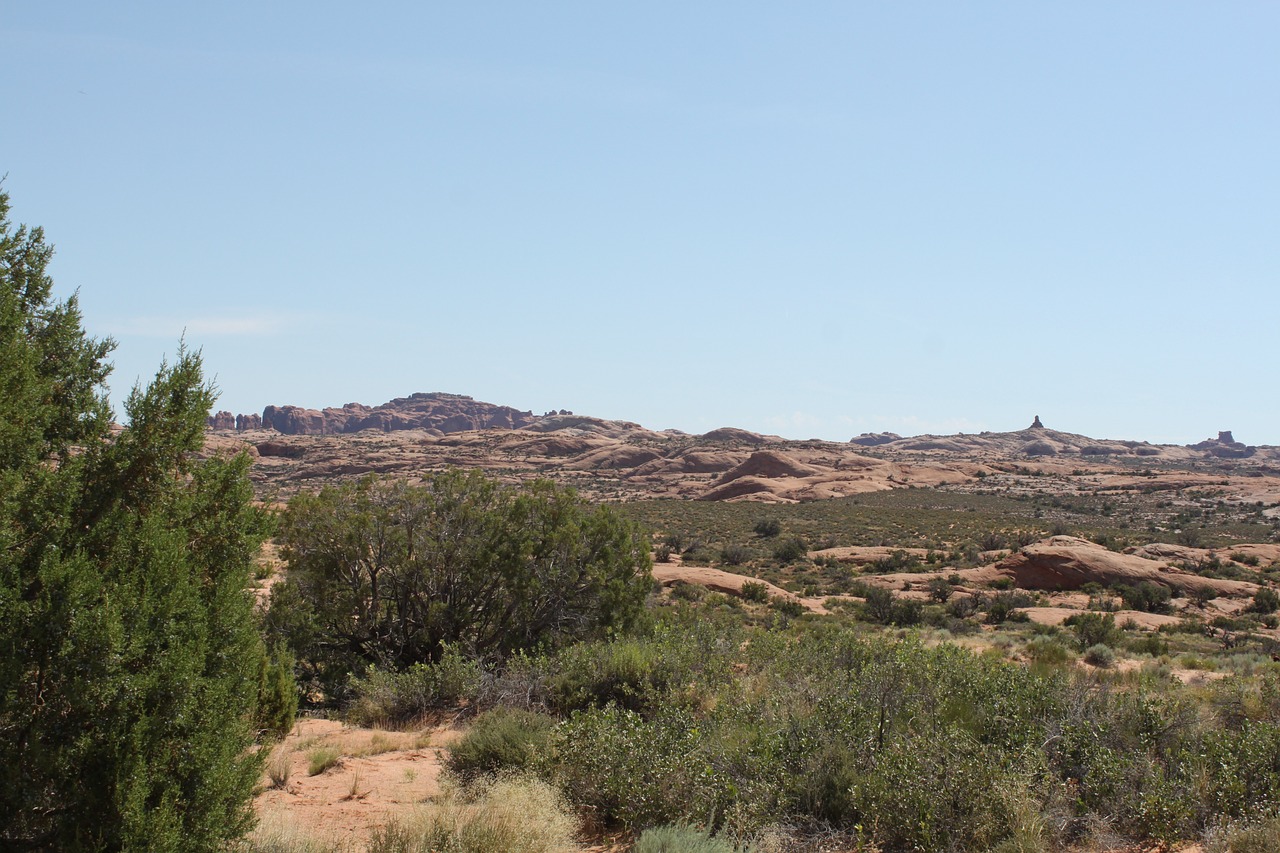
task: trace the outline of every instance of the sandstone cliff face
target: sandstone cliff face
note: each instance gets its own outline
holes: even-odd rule
[[[340,408],[306,409],[294,406],[266,406],[261,417],[261,426],[288,435],[330,435],[372,430],[385,432],[416,429],[437,431],[442,434],[485,429],[517,429],[531,425],[538,419],[530,412],[476,401],[468,396],[439,393],[417,393],[405,398],[397,398],[375,408],[352,402]]]

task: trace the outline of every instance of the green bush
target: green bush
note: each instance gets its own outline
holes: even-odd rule
[[[1124,635],[1116,625],[1114,616],[1109,613],[1083,612],[1069,617],[1063,624],[1072,628],[1076,636],[1078,645],[1082,651],[1099,644],[1116,645]]]
[[[572,490],[543,479],[511,488],[476,471],[452,470],[431,474],[422,486],[368,479],[293,498],[278,533],[288,570],[287,579],[274,587],[266,624],[273,635],[287,640],[305,674],[333,697],[341,697],[349,676],[372,664],[392,672],[437,660],[446,644],[455,644],[478,656],[500,658],[522,649],[562,645],[627,629],[638,623],[652,585],[649,537],[610,506],[590,506]]]
[[[1053,638],[1041,636],[1034,638],[1027,643],[1025,651],[1029,659],[1036,663],[1046,665],[1059,665],[1068,662],[1072,656],[1070,650]]]
[[[778,536],[782,530],[782,526],[779,520],[773,518],[759,519],[755,524],[753,528],[754,533],[763,538],[770,538]]]
[[[1172,594],[1167,587],[1147,581],[1143,581],[1135,586],[1123,585],[1115,587],[1115,592],[1119,594],[1128,609],[1157,613],[1169,613]]]
[[[479,663],[462,655],[454,646],[444,646],[436,663],[414,665],[402,672],[389,672],[370,667],[363,677],[352,677],[348,693],[353,697],[348,708],[348,717],[360,726],[401,725],[418,719],[430,711],[455,705],[461,700],[473,697],[478,691],[482,675]]]
[[[752,557],[752,551],[744,545],[732,544],[724,547],[721,551],[721,562],[730,566],[740,566],[750,561]]]
[[[756,603],[764,603],[768,601],[769,597],[768,587],[764,583],[755,581],[745,581],[740,588],[740,595],[744,600]]]
[[[493,776],[502,772],[530,770],[546,754],[556,720],[544,714],[508,708],[496,708],[479,715],[459,740],[452,744],[446,766],[459,779],[466,783],[473,783],[482,777]]]
[[[1280,594],[1274,589],[1270,587],[1262,587],[1258,589],[1253,598],[1252,604],[1250,609],[1254,612],[1265,614],[1270,614],[1276,612],[1280,607]]]
[[[206,417],[216,397],[199,356],[179,344],[172,363],[162,363],[153,380],[127,394],[117,431],[106,393],[112,340],[94,340],[84,332],[76,296],[57,302],[47,267],[53,252],[40,228],[11,227],[8,195],[0,190],[0,849],[53,851],[150,850],[219,851],[252,825],[251,799],[267,751],[254,749],[255,725],[276,726],[287,707],[256,718],[264,654],[250,596],[256,551],[271,525],[253,501],[248,457],[202,454]]]
[[[1084,660],[1088,663],[1095,666],[1105,668],[1112,666],[1115,661],[1115,653],[1112,648],[1102,643],[1098,643],[1088,648],[1084,654]]]
[[[807,543],[799,537],[791,537],[781,542],[773,548],[772,554],[775,559],[781,562],[787,563],[802,559],[807,555],[808,551]]]

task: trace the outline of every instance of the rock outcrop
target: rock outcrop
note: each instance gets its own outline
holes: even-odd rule
[[[1219,431],[1217,439],[1209,439],[1189,446],[1193,449],[1205,452],[1212,456],[1219,458],[1248,458],[1254,455],[1256,448],[1250,447],[1240,442],[1235,441],[1232,431]]]
[[[215,414],[208,417],[206,423],[209,428],[217,430],[227,430],[236,429],[236,418],[230,411],[220,411]]]
[[[1136,585],[1145,581],[1184,591],[1209,588],[1221,596],[1247,596],[1257,591],[1257,585],[1245,582],[1202,577],[1193,573],[1174,568],[1163,562],[1129,554],[1116,553],[1087,540],[1069,536],[1055,536],[1024,548],[997,564],[997,568],[1014,579],[1019,588],[1046,590],[1076,590],[1091,582],[1107,587],[1122,584]]]
[[[366,430],[392,431],[416,429],[437,431],[442,434],[485,429],[515,429],[531,425],[538,419],[530,412],[477,401],[468,396],[440,393],[417,393],[405,398],[398,398],[376,407],[351,402],[339,408],[307,409],[294,406],[266,406],[261,417],[261,426],[288,435],[327,435],[351,433]]]

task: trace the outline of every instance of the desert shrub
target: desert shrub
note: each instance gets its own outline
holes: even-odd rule
[[[945,604],[952,595],[954,590],[952,583],[944,578],[938,577],[930,580],[928,585],[930,597],[938,603]]]
[[[1019,607],[1030,606],[1031,600],[1024,594],[1002,592],[995,595],[988,601],[986,606],[988,621],[993,624],[1000,624],[1006,621],[1027,621],[1027,616],[1019,611]]]
[[[505,772],[529,770],[546,751],[556,722],[554,718],[540,713],[507,708],[496,708],[479,715],[461,738],[451,745],[446,765],[454,775],[465,783],[473,783],[480,778]]]
[[[715,782],[704,775],[705,765],[699,758],[699,733],[695,719],[673,708],[648,721],[631,710],[610,706],[575,712],[557,729],[551,776],[572,801],[589,810],[601,823],[635,827],[677,822],[697,816],[709,819],[711,808],[706,790]]]
[[[543,480],[512,488],[472,470],[433,473],[422,486],[368,479],[295,497],[284,516],[279,536],[288,566],[287,580],[275,586],[266,622],[271,634],[287,641],[305,672],[333,695],[341,696],[349,675],[372,664],[390,672],[436,661],[449,643],[482,657],[501,658],[521,649],[561,645],[630,628],[638,621],[651,586],[649,538],[611,507],[589,505],[572,490]]]
[[[698,704],[699,696],[727,680],[730,664],[724,652],[729,642],[714,624],[695,614],[673,615],[655,626],[649,636],[583,643],[563,650],[552,659],[547,677],[550,704],[561,713],[611,704],[647,714],[665,704]]]
[[[565,650],[556,660],[557,670],[550,678],[550,693],[553,706],[562,712],[591,707],[599,707],[612,703],[631,710],[644,711],[658,703],[673,677],[673,661],[664,657],[662,647],[637,638],[627,638],[609,642],[580,644]]]
[[[752,557],[752,553],[750,549],[745,546],[737,544],[731,544],[724,547],[721,551],[721,560],[724,564],[732,566],[738,566],[749,562]]]
[[[781,522],[777,519],[773,518],[765,518],[757,521],[753,528],[755,534],[763,538],[770,538],[778,536],[782,530]]]
[[[1116,625],[1114,616],[1109,613],[1083,612],[1070,616],[1063,624],[1073,629],[1080,649],[1085,650],[1097,645],[1116,645],[1124,635]]]
[[[567,853],[583,849],[575,840],[580,823],[559,792],[546,782],[529,778],[498,779],[465,796],[456,792],[427,807],[413,819],[395,822],[374,830],[369,839],[368,853],[431,853],[436,850],[452,853]]]
[[[641,834],[633,848],[633,853],[746,853],[748,851],[726,840],[715,838],[706,830],[683,824],[646,828]]]
[[[1009,547],[1009,540],[1002,532],[994,531],[989,531],[981,536],[977,543],[981,551],[996,551],[1005,549]]]
[[[782,562],[792,562],[804,558],[808,552],[808,544],[800,537],[791,537],[777,544],[773,549],[772,554],[775,559]]]
[[[1255,594],[1250,609],[1254,612],[1268,614],[1274,613],[1278,609],[1280,609],[1280,594],[1274,589],[1270,587],[1261,587]]]
[[[266,763],[266,770],[272,788],[283,789],[287,784],[291,775],[292,765],[292,751],[281,747],[273,751]]]
[[[1136,585],[1122,585],[1115,587],[1115,591],[1122,599],[1128,609],[1157,613],[1166,613],[1170,610],[1171,591],[1166,587],[1148,581],[1144,581]]]
[[[347,716],[360,725],[402,724],[419,718],[429,711],[453,705],[463,699],[475,696],[483,674],[479,663],[463,655],[454,646],[444,646],[436,663],[416,664],[401,672],[386,672],[370,666],[363,677],[352,678],[348,692],[352,697]]]
[[[963,595],[958,597],[953,597],[947,602],[946,609],[951,616],[960,619],[966,619],[975,615],[985,602],[981,595]]]
[[[673,598],[693,602],[700,601],[706,597],[707,591],[706,587],[699,584],[683,582],[677,582],[671,586],[671,594]]]
[[[892,619],[895,599],[891,592],[879,587],[868,587],[865,592],[865,598],[864,613],[869,620],[882,624],[888,624]]]
[[[768,601],[769,595],[767,586],[763,583],[755,581],[745,581],[740,590],[740,595],[744,600],[756,603],[764,603]]]
[[[1084,654],[1084,660],[1088,663],[1095,666],[1105,668],[1112,666],[1115,661],[1115,652],[1111,647],[1101,643],[1089,647]]]
[[[913,571],[921,568],[922,564],[919,558],[902,549],[893,549],[886,557],[876,560],[869,566],[869,570],[876,573],[889,573]]]
[[[1045,636],[1039,636],[1029,640],[1025,647],[1025,651],[1029,659],[1035,663],[1047,665],[1058,665],[1066,663],[1072,656],[1070,650],[1053,638]]]
[[[790,618],[797,618],[808,611],[805,607],[798,599],[781,596],[774,596],[770,601],[770,607],[777,612]]]
[[[1140,636],[1124,641],[1124,649],[1137,654],[1148,654],[1155,658],[1168,653],[1168,642],[1157,633],[1147,633]]]

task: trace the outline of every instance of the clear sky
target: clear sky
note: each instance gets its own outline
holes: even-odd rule
[[[374,404],[417,391],[448,391],[539,412],[554,408],[698,432],[727,424],[796,438],[1021,429],[1038,413],[1047,426],[1101,437],[1193,442],[1227,428],[1249,444],[1280,444],[1280,4],[1273,2],[964,2],[334,3],[0,2],[0,164],[16,221],[42,225],[59,250],[52,270],[62,295],[78,289],[89,330],[117,338],[115,399],[175,351],[183,328],[223,391],[219,407],[249,413],[269,404]]]

